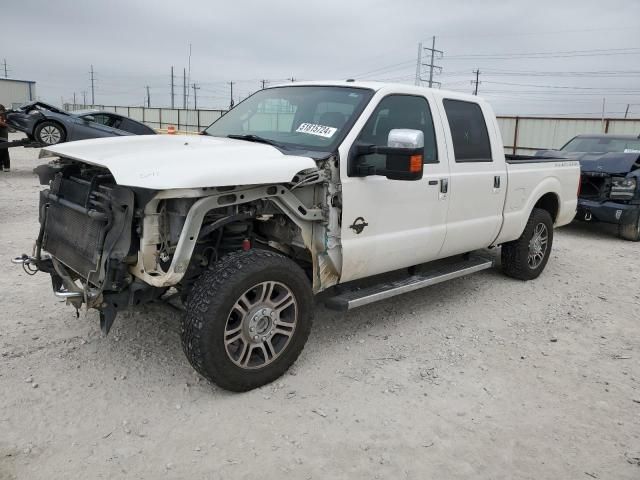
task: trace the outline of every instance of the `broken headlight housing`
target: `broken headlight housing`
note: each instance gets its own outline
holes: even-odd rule
[[[636,189],[637,183],[636,178],[616,177],[612,177],[611,186],[610,197],[611,199],[626,200],[631,200],[634,196]]]

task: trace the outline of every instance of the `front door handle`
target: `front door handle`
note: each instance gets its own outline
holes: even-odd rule
[[[494,189],[499,189],[501,186],[501,176],[499,175],[495,175],[494,178]]]
[[[440,193],[446,194],[448,191],[448,179],[446,178],[444,178],[440,180]]]

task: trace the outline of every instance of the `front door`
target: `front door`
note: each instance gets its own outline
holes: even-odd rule
[[[423,130],[425,143],[424,162],[424,177],[418,181],[390,180],[383,176],[347,177],[346,168],[342,169],[342,195],[343,203],[341,231],[343,258],[341,282],[357,279],[422,263],[437,258],[445,239],[448,198],[446,187],[448,179],[448,168],[446,152],[443,147],[441,122],[433,123],[432,108],[428,98],[422,95],[405,94],[393,94],[382,97],[359,133],[355,141],[359,143],[380,146],[386,145],[390,130],[399,128]],[[366,164],[384,167],[384,156],[373,154],[366,157]]]

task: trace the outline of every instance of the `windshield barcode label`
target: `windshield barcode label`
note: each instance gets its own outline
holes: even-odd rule
[[[326,138],[330,138],[334,135],[337,130],[337,128],[315,124],[307,123],[303,123],[297,128],[296,132],[309,134],[319,136]]]

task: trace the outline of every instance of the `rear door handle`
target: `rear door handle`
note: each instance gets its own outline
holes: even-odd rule
[[[446,178],[444,178],[440,180],[440,193],[445,194],[448,192],[448,179]]]
[[[495,175],[494,178],[494,183],[493,188],[495,189],[499,189],[501,186],[501,176],[499,175]]]
[[[427,185],[434,186],[438,184],[438,181],[436,180],[429,180]]]

